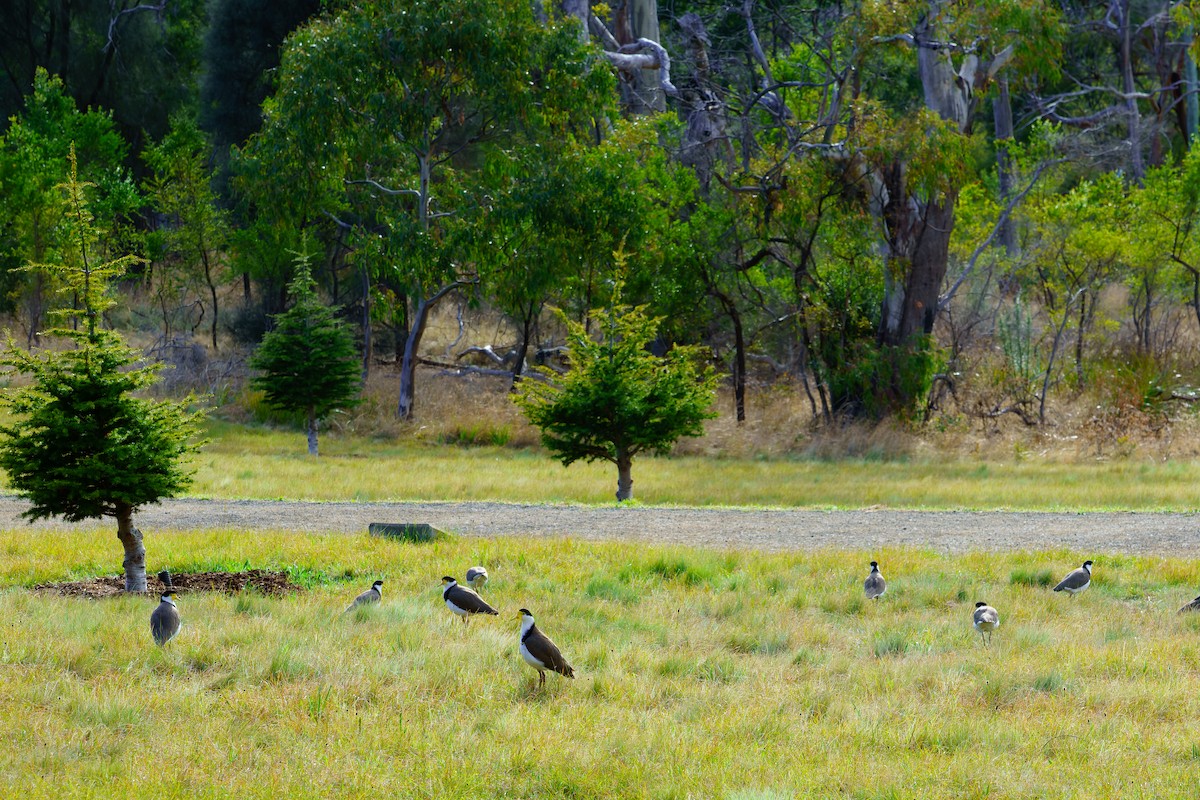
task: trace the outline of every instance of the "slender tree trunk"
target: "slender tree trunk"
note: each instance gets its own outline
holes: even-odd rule
[[[217,287],[213,279],[210,260],[207,250],[202,247],[201,254],[205,277],[210,293],[213,314],[211,325],[211,341],[214,352],[218,352],[218,294]]]
[[[1185,138],[1188,149],[1190,149],[1193,138],[1197,135],[1200,124],[1200,98],[1197,97],[1198,85],[1196,59],[1192,56],[1191,45],[1194,38],[1194,31],[1189,28],[1187,39],[1188,44],[1185,48],[1184,55],[1185,90],[1186,94],[1185,104],[1186,122]]]
[[[1012,194],[1012,167],[1007,145],[1014,140],[1014,128],[1008,80],[1005,76],[997,80],[998,92],[993,107],[993,111],[997,152],[997,168],[1001,208],[1006,207]],[[1004,247],[1009,258],[1017,256],[1017,245],[1014,225],[1010,216],[1005,218],[997,238],[998,244]]]
[[[405,343],[401,362],[399,396],[397,415],[401,419],[407,420],[412,419],[415,389],[415,372],[417,353],[431,312],[442,299],[454,290],[466,284],[466,281],[455,281],[441,288],[431,297],[420,301],[415,312]]]
[[[316,458],[319,454],[318,443],[318,433],[319,421],[316,416],[314,407],[309,407],[307,414],[307,436],[308,454]]]
[[[632,455],[624,448],[618,447],[616,464],[618,469],[618,487],[616,495],[617,502],[622,502],[633,498],[631,470],[632,464]]]
[[[125,503],[118,503],[116,515],[118,538],[124,549],[125,591],[130,592],[143,592],[147,591],[145,551],[141,532],[132,525],[133,507]]]
[[[1063,309],[1061,322],[1056,327],[1051,349],[1044,372],[1038,414],[1039,424],[1045,425],[1045,408],[1049,387],[1053,374],[1054,365],[1061,346],[1065,328],[1071,317],[1070,305],[1079,297],[1084,290],[1080,289],[1074,296],[1066,299],[1066,305]]]
[[[734,330],[735,352],[731,373],[734,385],[735,409],[736,419],[739,424],[745,422],[745,395],[746,351],[743,321],[733,298],[720,290],[706,274],[709,294],[717,300],[731,321]]]
[[[1083,385],[1084,377],[1082,364],[1088,307],[1088,294],[1084,293],[1081,298],[1075,345],[1075,367],[1077,382],[1081,388]]]
[[[733,369],[736,420],[739,425],[745,422],[746,416],[745,404],[746,386],[746,349],[743,325],[740,315],[736,308],[731,308],[730,313],[734,327],[735,349]]]
[[[362,314],[363,344],[361,379],[361,384],[365,387],[369,378],[372,353],[372,339],[370,283],[370,276],[365,265],[362,270],[362,298],[363,310]]]
[[[525,311],[522,321],[522,331],[512,372],[512,381],[509,392],[516,392],[518,383],[520,382],[528,352],[535,312],[532,307]],[[531,303],[531,306],[537,304]]]
[[[1131,0],[1122,0],[1120,5],[1122,29],[1121,58],[1122,82],[1126,108],[1130,150],[1130,177],[1134,183],[1140,185],[1145,173],[1141,149],[1140,124],[1140,115],[1135,95],[1136,87],[1133,71],[1132,40]]]

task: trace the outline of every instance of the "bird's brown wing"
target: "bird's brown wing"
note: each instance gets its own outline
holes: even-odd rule
[[[1081,568],[1073,571],[1064,578],[1054,589],[1054,591],[1073,590],[1078,589],[1090,582],[1091,576],[1086,570]]]
[[[563,656],[557,646],[535,626],[528,637],[524,641],[526,648],[533,657],[544,664],[546,668],[570,678],[574,677],[573,669]]]
[[[498,615],[499,612],[482,599],[477,593],[460,585],[456,585],[446,593],[445,599],[451,602],[456,606],[471,614],[483,613],[482,614]]]

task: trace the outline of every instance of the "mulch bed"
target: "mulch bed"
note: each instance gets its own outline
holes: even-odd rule
[[[302,588],[291,581],[285,572],[255,569],[238,572],[171,573],[173,588],[179,593],[206,591],[236,593],[251,589],[264,595],[281,596],[297,591]],[[68,596],[97,599],[125,594],[125,582],[123,574],[77,581],[41,584],[33,588],[38,591]],[[159,595],[166,586],[154,575],[147,575],[147,595]]]

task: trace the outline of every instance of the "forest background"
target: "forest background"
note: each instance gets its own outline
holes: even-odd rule
[[[719,419],[695,448],[705,453],[898,455],[917,449],[1165,458],[1199,453],[1191,410],[1200,380],[1200,158],[1191,147],[1198,120],[1191,2],[713,2],[476,0],[352,2],[237,0],[83,3],[14,0],[0,8],[0,311],[26,348],[41,348],[48,312],[74,302],[39,265],[66,248],[62,191],[72,143],[101,233],[101,257],[140,255],[104,322],[143,346],[148,358],[172,363],[161,391],[206,393],[227,419],[285,420],[249,388],[248,356],[282,310],[298,263],[310,264],[324,300],[356,331],[365,403],[333,420],[334,427],[366,434],[523,446],[536,438],[506,396],[532,363],[563,369],[564,318],[590,325],[617,288],[662,320],[656,349],[701,343],[725,378]]]

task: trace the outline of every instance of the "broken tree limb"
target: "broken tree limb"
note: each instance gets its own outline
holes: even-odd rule
[[[671,81],[670,72],[670,60],[666,50],[658,43],[646,38],[640,38],[635,42],[620,46],[616,52],[605,51],[604,55],[619,70],[635,76],[639,70],[659,70],[659,86],[666,95],[678,96],[678,90]]]

